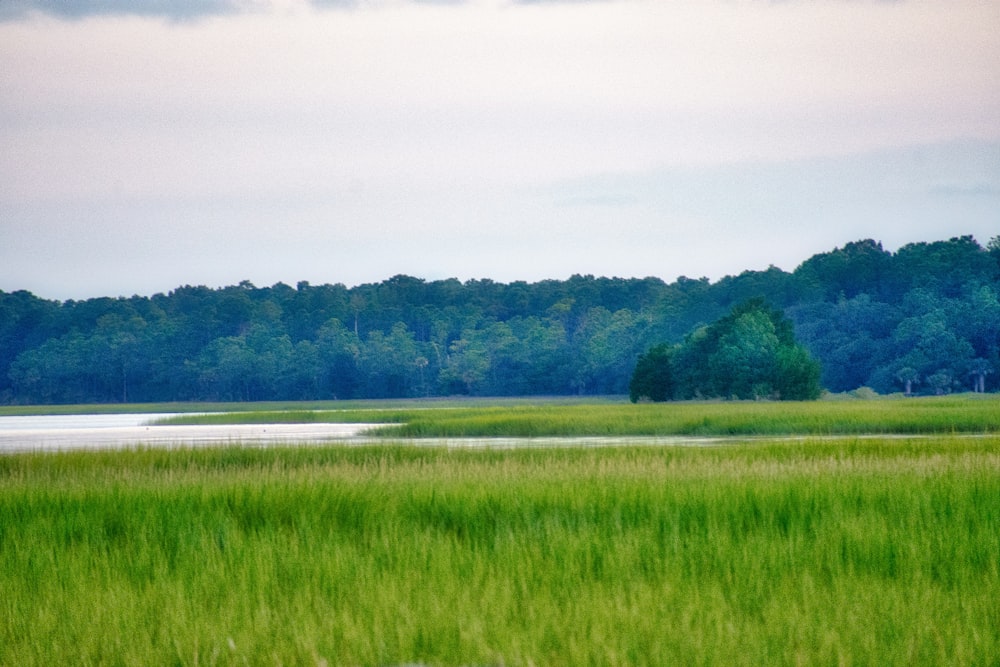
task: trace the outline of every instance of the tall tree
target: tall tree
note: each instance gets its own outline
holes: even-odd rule
[[[639,356],[629,383],[629,397],[633,403],[644,400],[659,402],[673,400],[675,389],[672,368],[672,359],[674,348],[666,343],[654,346]]]
[[[659,372],[669,377],[677,398],[707,398],[714,397],[743,399],[774,398],[785,400],[811,400],[820,396],[819,366],[805,348],[796,343],[791,322],[780,312],[772,309],[763,301],[755,299],[735,306],[725,317],[695,331],[672,353],[658,347],[652,358],[648,352],[633,377],[641,392],[651,359],[660,367],[667,366]]]

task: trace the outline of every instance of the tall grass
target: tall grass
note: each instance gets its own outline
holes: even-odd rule
[[[550,403],[435,407],[323,411],[298,410],[283,412],[268,411],[176,416],[163,423],[260,423],[286,421],[320,421],[382,423],[394,424],[375,431],[379,435],[407,437],[493,437],[667,435],[707,436],[811,434],[816,435],[845,434],[1000,433],[1000,395],[980,396],[968,395],[936,398],[801,402],[690,402],[640,405],[605,403]]]
[[[1000,649],[1000,437],[811,441],[710,448],[637,448],[458,451],[405,446],[324,448],[175,450],[12,455],[0,460],[0,664],[106,663],[125,664],[637,664],[991,664]]]
[[[368,410],[379,409],[424,409],[430,407],[510,406],[544,404],[553,405],[611,403],[623,403],[628,399],[623,396],[602,396],[570,397],[554,396],[550,397],[468,397],[328,400],[293,401],[229,402],[190,401],[186,402],[74,404],[42,405],[0,405],[0,416],[23,415],[162,413],[188,412],[207,413],[225,412],[230,413],[261,412]]]

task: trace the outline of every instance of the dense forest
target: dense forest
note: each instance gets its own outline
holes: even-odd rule
[[[338,284],[258,287],[246,281],[229,287],[181,286],[168,294],[58,302],[23,291],[0,292],[0,403],[46,403],[131,401],[313,399],[458,395],[626,394],[638,358],[656,345],[679,343],[728,313],[738,304],[759,298],[789,320],[796,340],[820,365],[822,387],[834,393],[869,387],[878,392],[936,393],[997,390],[1000,365],[1000,236],[984,247],[969,235],[944,241],[912,243],[892,253],[873,240],[863,240],[811,257],[790,273],[774,267],[711,281],[681,277],[669,284],[657,278],[629,279],[581,276],[535,283],[449,280],[427,281],[403,275],[351,288]]]

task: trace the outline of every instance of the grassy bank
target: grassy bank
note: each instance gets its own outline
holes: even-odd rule
[[[1000,649],[1000,435],[977,438],[809,441],[712,448],[633,448],[458,451],[413,447],[163,450],[0,456],[0,664],[394,664],[419,661],[431,664],[992,664]]]
[[[445,407],[467,407],[535,405],[541,404],[554,405],[613,403],[623,403],[627,401],[627,396],[586,397],[476,397],[377,399],[300,401],[222,402],[194,402],[128,403],[32,405],[0,405],[0,416],[27,415],[62,415],[152,413],[247,413],[305,411],[330,412],[384,410],[410,410]]]
[[[164,423],[268,423],[294,421],[374,422],[396,424],[377,431],[382,435],[404,437],[491,437],[674,435],[702,436],[731,435],[991,433],[1000,432],[1000,395],[966,395],[930,398],[797,402],[690,402],[635,405],[624,403],[558,403],[546,402],[459,406],[430,403],[416,407],[370,408],[359,410],[318,410],[300,409],[285,411],[260,410],[206,415],[184,415],[169,419]]]

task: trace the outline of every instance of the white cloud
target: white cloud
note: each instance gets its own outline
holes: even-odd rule
[[[574,192],[575,206],[550,207],[527,195],[573,181],[733,164],[758,165],[968,139],[1000,141],[1000,4],[978,0],[893,2],[712,0],[512,3],[505,0],[472,0],[462,3],[362,2],[324,10],[304,0],[285,0],[236,14],[210,14],[185,23],[106,11],[72,22],[36,14],[0,24],[0,224],[19,242],[0,252],[0,262],[13,267],[18,249],[66,241],[61,261],[70,262],[75,248],[111,247],[108,263],[138,234],[189,273],[209,260],[178,239],[196,233],[223,244],[237,229],[244,238],[229,261],[236,281],[256,245],[275,249],[275,266],[306,270],[295,258],[336,255],[342,268],[371,279],[417,267],[517,274],[519,256],[526,270],[600,272],[587,253],[647,258],[642,266],[652,266],[659,248],[682,236],[693,258],[702,257],[695,230],[748,235],[760,219],[738,210],[701,210],[677,192],[677,201],[650,203],[649,193]],[[74,221],[104,220],[98,241],[73,244]],[[730,198],[725,183],[713,181],[695,196],[720,200]],[[642,247],[643,233],[667,228],[686,230],[652,244]],[[797,233],[827,240],[829,220],[820,227],[804,223]],[[0,274],[0,290],[39,262]],[[381,239],[386,250],[373,259],[361,255]],[[787,208],[801,210],[800,194],[788,191]],[[325,280],[316,274],[283,279]]]

